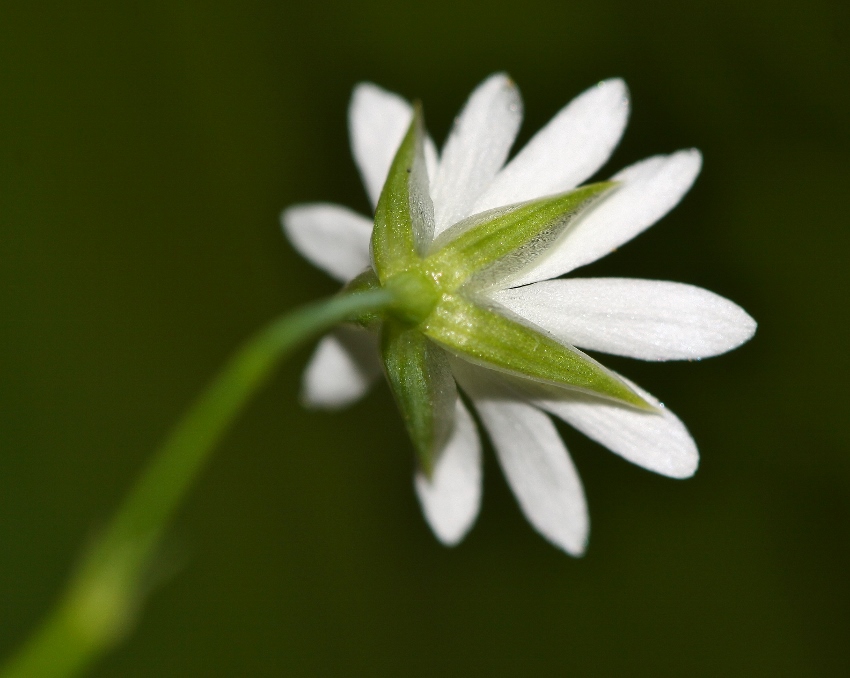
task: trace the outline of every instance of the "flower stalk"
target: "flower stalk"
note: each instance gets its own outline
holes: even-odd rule
[[[79,674],[123,638],[130,629],[142,602],[146,579],[164,533],[182,501],[217,444],[253,394],[268,381],[275,367],[298,346],[342,321],[387,308],[395,302],[395,296],[388,290],[377,289],[347,293],[302,307],[275,320],[240,347],[168,436],[99,538],[92,545],[77,568],[59,602],[19,653],[0,672],[0,678],[62,678]]]

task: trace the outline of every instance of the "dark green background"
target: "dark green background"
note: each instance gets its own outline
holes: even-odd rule
[[[327,200],[369,209],[348,149],[345,114],[352,85],[365,78],[424,101],[429,127],[440,141],[473,85],[495,70],[508,70],[522,88],[527,112],[520,143],[582,89],[605,77],[622,75],[631,87],[634,112],[625,138],[603,175],[653,153],[697,145],[706,157],[704,172],[681,206],[648,233],[581,273],[671,279],[705,286],[742,304],[761,324],[755,340],[733,354],[699,363],[648,364],[606,360],[664,400],[686,422],[701,447],[702,466],[693,480],[675,481],[647,474],[562,426],[586,486],[593,526],[589,552],[577,561],[555,550],[526,525],[488,449],[483,511],[467,541],[451,551],[438,544],[423,522],[411,486],[412,452],[385,385],[342,414],[304,413],[296,398],[307,349],[290,362],[228,437],[184,507],[160,566],[163,579],[130,639],[95,670],[97,676],[722,676],[850,676],[850,450],[848,446],[848,184],[850,180],[849,20],[847,3],[752,1],[650,4],[624,0],[489,3],[279,2],[1,3],[0,42],[0,654],[17,646],[55,598],[79,549],[113,509],[156,443],[228,353],[253,330],[286,308],[334,292],[336,285],[297,256],[279,233],[278,213],[292,202]]]

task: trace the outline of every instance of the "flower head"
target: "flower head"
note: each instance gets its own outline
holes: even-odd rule
[[[417,452],[415,487],[426,518],[439,539],[449,545],[461,540],[477,517],[481,495],[481,447],[478,429],[457,388],[467,395],[489,435],[507,480],[529,522],[550,541],[575,556],[585,549],[590,521],[580,479],[549,415],[556,416],[629,461],[670,477],[692,476],[699,462],[695,443],[680,420],[651,395],[581,352],[580,348],[649,360],[697,359],[729,351],[752,337],[756,324],[739,306],[706,290],[679,283],[630,279],[558,278],[616,249],[664,216],[690,188],[702,165],[696,149],[645,159],[600,182],[579,186],[604,165],[625,130],[629,104],[625,83],[616,79],[602,82],[578,96],[505,165],[522,117],[521,99],[514,83],[501,73],[486,79],[468,98],[440,155],[425,132],[420,109],[370,83],[356,87],[348,115],[354,155],[375,210],[374,221],[332,204],[299,205],[283,212],[283,227],[294,246],[312,262],[353,289],[381,286],[394,291],[398,303],[381,316],[362,319],[359,327],[343,327],[322,340],[304,375],[304,399],[312,407],[342,407],[362,396],[381,371],[385,373]]]

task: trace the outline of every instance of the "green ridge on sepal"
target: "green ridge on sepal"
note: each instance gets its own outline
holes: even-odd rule
[[[421,468],[430,478],[437,456],[447,440],[452,428],[457,390],[445,352],[419,332],[393,320],[386,320],[381,329],[381,357],[389,383],[416,451]]]
[[[618,377],[583,353],[504,315],[478,305],[458,294],[446,294],[430,317],[420,328],[426,335],[456,355],[476,364],[530,379],[563,387],[574,388],[627,403],[641,409],[655,409]]]

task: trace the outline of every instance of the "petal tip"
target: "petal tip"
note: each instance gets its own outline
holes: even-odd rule
[[[579,558],[584,557],[587,551],[589,543],[589,533],[590,529],[589,520],[589,516],[585,513],[584,522],[576,531],[575,527],[570,533],[559,535],[543,534],[552,544],[572,557]]]
[[[697,459],[692,466],[686,468],[678,469],[674,472],[663,474],[675,480],[686,480],[693,477],[699,469],[699,459]]]
[[[315,385],[308,383],[308,378],[305,374],[298,397],[298,402],[304,409],[316,412],[336,412],[345,409],[353,403],[353,399],[350,395],[324,392],[318,392]]]
[[[628,120],[631,106],[631,99],[630,92],[626,83],[622,78],[616,77],[600,81],[593,87],[586,91],[585,96],[589,95],[592,101],[595,101],[597,106],[601,105],[613,115],[618,122],[617,127],[619,131],[617,137],[618,141]],[[580,95],[577,99],[582,99],[584,95]]]
[[[323,206],[321,203],[314,203],[310,204],[304,203],[289,206],[282,210],[279,216],[279,221],[282,228],[286,234],[291,239],[292,232],[298,228],[300,224],[298,223],[301,218],[307,216],[312,209]]]
[[[563,547],[566,553],[575,558],[583,558],[586,554],[589,543],[589,535],[585,535],[581,541],[569,546],[565,546]]]
[[[673,154],[682,158],[688,163],[688,167],[694,172],[694,179],[698,175],[702,168],[703,162],[703,156],[701,152],[698,148],[690,148],[688,149],[683,149],[675,154]]]
[[[611,93],[612,96],[618,96],[623,99],[627,104],[631,96],[625,80],[619,77],[604,79],[598,83],[597,88],[600,90],[605,90]]]
[[[692,437],[686,431],[687,439],[683,441],[683,447],[677,454],[667,456],[666,460],[659,460],[658,466],[643,465],[646,469],[672,479],[684,480],[693,477],[698,470],[700,463],[700,455],[696,444]],[[675,418],[675,415],[670,415]]]
[[[740,306],[734,305],[737,312],[736,333],[732,342],[727,351],[736,349],[751,340],[755,335],[758,328],[758,322],[742,308]]]
[[[682,480],[690,478],[695,475],[699,467],[700,459],[698,452],[694,451],[693,456],[681,461],[683,462],[663,473],[663,475],[673,479],[678,479]]]
[[[516,83],[512,77],[505,71],[497,71],[488,76],[481,84],[482,85],[492,82],[500,82],[506,86],[513,88],[517,87]]]
[[[455,505],[455,510],[447,511],[451,503],[440,502],[439,492],[435,492],[435,485],[422,470],[418,470],[414,475],[414,488],[421,505],[425,519],[436,539],[443,545],[450,548],[460,544],[473,527],[480,505],[480,496],[477,497],[470,511],[468,506],[459,508]]]
[[[308,214],[311,206],[306,204],[296,204],[288,207],[282,210],[279,216],[279,222],[284,234],[291,244],[300,252],[302,251],[298,247],[300,240],[299,235],[304,226],[302,217]]]
[[[302,206],[300,205],[292,205],[285,208],[280,212],[279,219],[282,226],[286,227],[287,222],[292,218],[292,214],[297,212]]]
[[[358,83],[353,87],[351,96],[352,102],[356,99],[373,94],[379,95],[380,94],[385,94],[388,92],[371,81],[363,81]]]
[[[476,87],[470,97],[471,98],[477,94],[491,89],[496,90],[503,90],[508,99],[506,100],[512,112],[520,113],[522,104],[518,86],[514,79],[506,72],[500,71],[489,76]]]

